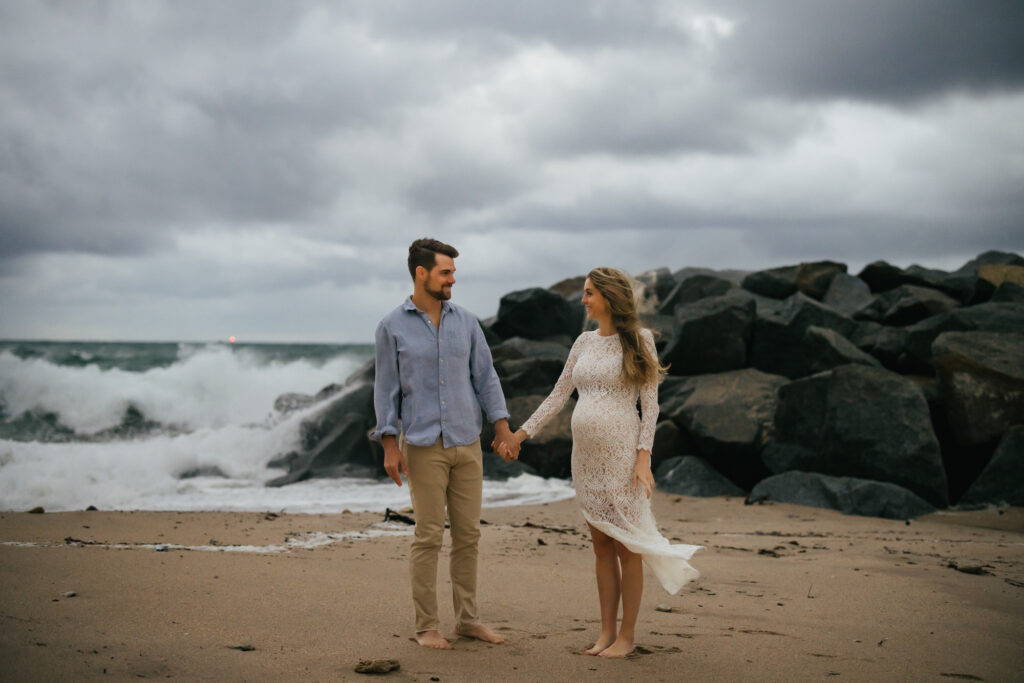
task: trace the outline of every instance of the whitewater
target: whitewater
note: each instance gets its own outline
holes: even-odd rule
[[[385,479],[312,479],[275,489],[264,484],[284,471],[266,467],[270,459],[298,448],[300,422],[320,405],[286,414],[274,410],[275,398],[287,392],[314,394],[329,384],[340,383],[373,355],[370,345],[339,345],[117,344],[0,342],[0,510],[24,511],[40,505],[48,511],[81,510],[89,506],[109,510],[217,510],[316,513],[401,508],[409,505],[408,489]],[[530,504],[564,499],[573,495],[570,482],[523,475],[504,482],[484,480],[484,506]],[[192,476],[196,473],[217,472],[223,476]]]

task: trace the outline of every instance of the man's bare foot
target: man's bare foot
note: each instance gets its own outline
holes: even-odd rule
[[[590,648],[584,651],[587,655],[597,655],[609,647],[615,640],[615,634],[608,635],[602,634],[601,635],[595,644]]]
[[[452,648],[451,644],[436,630],[424,631],[426,632],[417,633],[415,638],[417,643],[423,646],[435,649],[447,650]]]
[[[456,633],[461,636],[475,639],[494,644],[500,644],[504,642],[504,639],[489,628],[480,624],[470,627],[457,629]]]
[[[598,656],[605,657],[616,658],[625,657],[634,651],[634,645],[632,640],[624,640],[620,638],[605,649],[598,653]]]

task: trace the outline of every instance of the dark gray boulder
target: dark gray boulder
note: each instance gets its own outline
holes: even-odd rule
[[[942,393],[945,399],[949,421],[958,442],[966,446],[995,442],[1013,425],[1024,424],[1024,329],[1021,333],[975,332],[945,332],[933,342],[932,353]]]
[[[1024,327],[1024,304],[1016,303],[986,302],[933,316],[907,328],[907,362],[912,370],[918,372],[933,372],[932,345],[936,338],[944,332],[957,331],[974,331],[1019,333]]]
[[[274,403],[274,410],[278,412],[287,414],[308,407],[316,402],[316,399],[311,395],[292,392],[288,392],[277,397]]]
[[[651,470],[656,474],[659,468],[666,462],[677,458],[681,455],[696,452],[696,447],[692,439],[671,420],[662,420],[658,425],[655,435],[654,446],[651,458]],[[670,445],[666,445],[666,441],[670,441]],[[659,448],[659,438],[661,443]],[[667,434],[668,439],[664,438]]]
[[[662,363],[670,365],[669,373],[679,375],[688,375],[710,373],[741,368],[747,364],[748,345],[756,309],[754,302],[723,296],[704,299],[679,307],[676,311],[679,327],[677,335],[665,348],[661,355]]]
[[[856,277],[865,282],[873,293],[884,292],[905,283],[906,278],[902,269],[883,260],[879,260],[866,265]]]
[[[353,384],[324,403],[323,407],[303,420],[299,426],[300,446],[304,452],[315,448],[332,432],[340,421],[349,414],[355,414],[368,422],[374,419],[373,396],[373,384]]]
[[[844,514],[878,517],[892,519],[910,519],[934,512],[936,508],[911,491],[895,484],[850,477],[837,477],[811,472],[791,471],[769,477],[757,484],[746,498],[747,504],[772,501],[836,510]]]
[[[551,291],[540,288],[532,288],[509,293],[501,298],[496,318],[490,329],[505,340],[517,336],[538,340],[557,335],[565,335],[573,339],[581,333],[584,316],[584,308],[577,302],[571,302]]]
[[[1011,281],[1004,281],[998,285],[991,298],[991,302],[1016,303],[1024,303],[1024,286]]]
[[[651,457],[651,471],[656,471],[662,462],[680,455],[685,452],[688,442],[673,420],[663,419],[656,426]]]
[[[562,280],[549,287],[548,290],[571,301],[578,301],[581,299],[586,277],[582,275],[568,278]]]
[[[906,349],[908,334],[907,329],[900,327],[892,327],[869,321],[861,321],[854,332],[850,335],[850,340],[861,350],[875,358],[886,368],[898,372],[902,372],[906,363]]]
[[[811,326],[815,326],[833,330],[844,336],[848,336],[856,330],[857,325],[856,321],[801,293],[788,297],[779,315],[790,325],[802,331]]]
[[[1024,506],[1024,425],[1016,425],[1007,430],[987,466],[959,501],[961,505],[986,504],[1002,504],[1018,506]]]
[[[654,475],[657,489],[666,493],[696,497],[743,496],[746,492],[718,472],[703,459],[695,456],[677,456],[667,460],[658,467]]]
[[[779,313],[758,314],[754,324],[751,339],[749,362],[751,366],[765,372],[795,379],[836,364],[844,358],[856,358],[858,362],[871,363],[838,338],[856,332],[857,323],[851,319],[798,292],[787,300]],[[825,333],[820,330],[833,330],[837,335]],[[819,329],[809,333],[811,327]]]
[[[884,292],[903,285],[919,286],[938,290],[950,296],[963,305],[978,303],[986,299],[991,292],[991,285],[979,280],[976,263],[970,262],[954,273],[912,265],[905,269],[894,266],[884,261],[876,261],[866,266],[857,276],[867,283],[873,293]]]
[[[992,265],[1009,265],[1024,266],[1024,256],[1011,252],[1007,252],[996,250],[989,250],[968,261],[956,271],[959,273],[968,273],[977,272],[981,266]]]
[[[690,277],[696,275],[708,275],[728,280],[733,283],[738,288],[746,276],[750,274],[750,271],[729,269],[727,270],[721,270],[699,267],[686,267],[673,272],[673,276],[677,282],[681,282]]]
[[[777,315],[781,316],[786,308],[786,300],[781,300],[763,296],[753,293],[735,286],[733,289],[727,291],[724,296],[746,302],[753,302],[755,306],[755,311],[757,315]]]
[[[668,268],[663,267],[637,274],[635,278],[644,288],[644,298],[654,308],[658,308],[665,299],[678,284]]]
[[[858,311],[871,304],[874,300],[870,289],[866,283],[858,277],[844,273],[838,273],[833,277],[825,294],[821,299],[822,303],[842,314],[851,317]]]
[[[374,376],[374,363],[372,358],[369,362],[369,372],[365,371],[368,364],[364,364],[345,380],[344,384],[333,383],[326,386],[314,395],[290,392],[278,396],[274,404],[275,411],[286,414],[300,410],[325,400],[338,393],[347,387],[357,383],[364,384],[368,382],[372,384]]]
[[[797,285],[796,281],[799,266],[785,266],[758,271],[751,273],[744,278],[741,285],[743,289],[764,296],[779,299],[783,299],[797,292]]]
[[[881,367],[881,363],[877,359],[861,350],[852,342],[833,330],[810,325],[805,331],[800,344],[800,348],[804,355],[801,375],[813,374],[843,365],[853,363]]]
[[[990,284],[980,279],[977,270],[950,273],[945,271],[925,268],[917,265],[913,265],[904,270],[904,284],[921,286],[938,290],[948,295],[954,299],[961,305],[969,305],[983,302],[989,298],[993,288]]]
[[[509,359],[497,361],[494,365],[506,398],[531,394],[541,394],[545,395],[550,392],[564,368],[565,360],[555,357],[537,357],[533,358]]]
[[[767,474],[759,456],[765,433],[770,427],[776,408],[777,390],[787,382],[786,378],[767,374],[753,368],[687,378],[666,406],[669,412],[662,415],[673,421],[693,444],[697,453],[737,484],[748,487]]]
[[[347,413],[332,422],[333,427],[312,449],[277,460],[274,464],[286,464],[289,470],[286,474],[266,482],[267,486],[276,487],[315,477],[337,477],[370,478],[384,474],[383,463],[375,460],[367,435],[370,425],[365,415],[356,413]]]
[[[677,319],[674,315],[664,315],[648,313],[641,313],[639,316],[641,326],[650,330],[653,334],[656,349],[659,354],[676,339],[678,333],[679,327]]]
[[[806,355],[801,346],[806,329],[792,324],[785,318],[780,315],[769,313],[757,315],[752,329],[749,356],[749,365],[764,372],[794,379],[807,375]]]
[[[683,280],[661,300],[658,311],[664,314],[674,314],[677,307],[707,298],[717,296],[721,296],[735,288],[735,284],[727,279],[707,274],[700,274],[690,276]]]
[[[375,358],[371,358],[366,361],[347,377],[340,388],[349,387],[356,384],[372,384],[375,379]],[[326,392],[336,385],[329,385],[316,394],[318,398],[324,398]]]
[[[520,337],[513,337],[491,347],[492,360],[496,363],[506,360],[537,359],[554,359],[563,363],[567,360],[569,348],[562,344],[549,341],[541,341]]]
[[[382,459],[372,445],[368,435],[375,422],[373,407],[373,385],[364,383],[347,386],[323,401],[323,406],[301,422],[299,428],[299,450],[281,455],[268,462],[268,467],[286,467],[288,473],[267,482],[267,486],[280,486],[313,477],[372,477],[384,474]]]
[[[819,301],[823,299],[835,277],[846,274],[848,268],[845,264],[829,261],[801,263],[797,270],[795,281],[797,290],[810,297]]]
[[[779,388],[773,442],[761,454],[765,465],[773,472],[800,470],[892,482],[906,487],[938,506],[948,506],[947,482],[938,442],[932,427],[928,406],[920,388],[912,381],[889,371],[864,365],[846,365],[789,383]]]
[[[858,312],[856,318],[874,320],[887,325],[898,326],[910,325],[932,316],[959,308],[959,302],[937,290],[913,285],[902,285],[876,295],[872,303]]]

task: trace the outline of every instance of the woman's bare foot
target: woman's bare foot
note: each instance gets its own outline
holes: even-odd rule
[[[417,643],[423,646],[435,649],[447,650],[452,648],[451,644],[436,630],[432,630],[419,633],[417,633],[415,637]]]
[[[602,633],[597,642],[590,648],[584,651],[587,655],[597,655],[609,647],[615,640],[615,634],[606,635]]]
[[[456,633],[461,636],[477,639],[486,642],[494,644],[500,644],[504,642],[504,639],[489,628],[481,624],[477,624],[471,627],[457,629]]]
[[[632,640],[624,640],[620,638],[605,649],[598,653],[598,656],[614,658],[625,657],[634,651],[634,645]]]

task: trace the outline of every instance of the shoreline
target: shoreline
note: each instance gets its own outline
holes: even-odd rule
[[[703,575],[670,597],[648,571],[637,631],[638,653],[626,660],[608,661],[577,654],[597,636],[598,613],[589,540],[575,501],[484,509],[479,572],[480,617],[507,638],[501,647],[460,638],[453,652],[431,652],[413,643],[407,560],[410,528],[382,524],[382,513],[118,512],[0,513],[0,570],[3,574],[0,655],[7,662],[5,680],[125,680],[143,677],[231,680],[362,679],[353,669],[360,659],[396,658],[402,669],[387,675],[396,680],[545,680],[600,676],[602,680],[733,680],[742,678],[808,680],[837,676],[882,680],[934,679],[1009,680],[1024,676],[1019,637],[1024,631],[1024,508],[942,511],[907,523],[784,504],[744,505],[741,498],[690,498],[657,492],[653,506],[659,526],[671,540],[707,546],[690,561]],[[445,541],[438,579],[443,634],[452,634]]]

